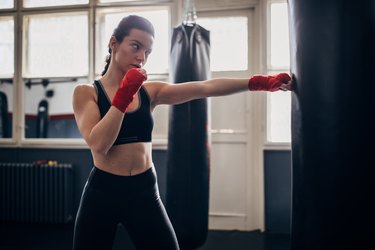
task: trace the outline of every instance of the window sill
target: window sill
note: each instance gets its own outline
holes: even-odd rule
[[[264,144],[263,149],[266,150],[283,151],[290,151],[291,149],[291,143],[287,142],[280,142],[274,143],[268,142]]]

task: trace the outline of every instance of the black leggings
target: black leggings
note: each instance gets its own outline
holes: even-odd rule
[[[112,174],[101,170],[94,166],[89,176],[83,191],[75,223],[73,249],[76,250],[91,249],[110,250],[112,247],[118,223],[122,223],[127,230],[136,248],[144,250],[149,249],[178,250],[179,248],[174,230],[172,226],[160,197],[157,184],[157,177],[153,167],[143,173],[133,176],[121,176]]]

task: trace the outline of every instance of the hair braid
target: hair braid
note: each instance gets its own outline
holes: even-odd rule
[[[110,47],[108,51],[109,53],[106,57],[105,63],[106,62],[104,69],[101,74],[103,77],[104,75],[107,71],[109,67],[111,60],[112,51]]]

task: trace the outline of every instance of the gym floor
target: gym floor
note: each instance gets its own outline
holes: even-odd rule
[[[16,224],[14,223],[0,223],[0,250],[71,250],[73,230],[73,225],[58,226],[54,225],[17,224]],[[209,231],[205,244],[196,250],[290,250],[290,235],[263,233],[259,231],[246,232],[238,231]],[[117,232],[116,240],[112,250],[135,250],[125,232],[121,227]]]

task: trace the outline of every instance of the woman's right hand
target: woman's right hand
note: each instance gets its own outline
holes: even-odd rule
[[[145,69],[141,68],[137,68],[138,71],[144,75],[145,79],[146,81],[147,79],[147,73]]]
[[[147,74],[145,70],[143,69],[137,68],[133,68],[129,70],[128,70],[122,80],[120,84],[120,86],[115,95],[112,101],[112,105],[114,106],[122,112],[125,113],[126,110],[129,105],[133,100],[134,99],[134,95],[138,92],[143,83],[147,78]]]

